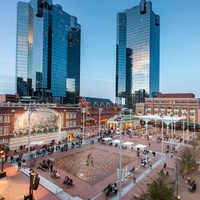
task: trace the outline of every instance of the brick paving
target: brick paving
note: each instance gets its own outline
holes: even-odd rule
[[[111,182],[117,182],[117,186],[119,190],[119,183],[117,175],[117,171],[119,159],[119,147],[102,144],[98,141],[93,144],[84,145],[79,148],[70,149],[65,152],[56,152],[51,155],[46,155],[37,159],[34,163],[27,159],[27,167],[31,166],[32,168],[37,170],[41,176],[52,182],[72,197],[79,197],[84,200],[88,198],[97,200],[118,199],[118,197],[106,197],[102,190]],[[135,151],[131,151],[128,149],[122,151],[122,158],[126,158],[130,161],[123,164],[123,169],[126,165],[129,171],[134,166],[139,167],[138,173],[134,174],[128,178],[125,183],[122,184],[122,195],[121,199],[124,200],[131,199],[133,195],[141,192],[141,188],[146,188],[149,179],[153,178],[162,167],[165,161],[167,164],[167,169],[172,177],[174,177],[176,172],[174,168],[175,166],[175,158],[171,158],[170,156],[165,157],[163,161],[156,165],[157,162],[162,160],[160,155],[162,144],[156,141],[156,135],[149,141],[146,139],[135,137],[131,138],[127,135],[123,135],[123,142],[129,141],[134,143],[134,145],[139,144],[145,144],[149,150],[158,152],[156,155],[156,159],[151,162],[153,167],[151,171],[148,165],[144,168],[140,168],[140,161]],[[28,193],[29,179],[26,175],[21,172],[17,172],[16,168],[7,163],[4,165],[7,172],[7,177],[3,179],[0,179],[0,194],[6,197],[6,200],[18,200],[23,199],[23,195]],[[182,197],[182,200],[192,199],[193,200],[199,199],[200,191],[198,187],[200,184],[200,174],[195,174],[190,178],[196,181],[197,185],[197,190],[193,193],[188,192],[188,186],[185,181],[185,179],[179,178],[179,193]],[[59,179],[52,179],[49,171],[44,171],[37,169],[38,163],[47,158],[54,159],[54,166],[59,172],[61,176]],[[43,200],[60,199],[56,195],[41,186],[34,193],[35,199],[45,199]],[[70,177],[74,180],[75,186],[68,188],[62,183],[66,175]],[[85,160],[90,151],[92,154],[94,160],[95,170],[93,170],[92,166],[86,166],[86,162]],[[81,174],[87,173],[88,180],[80,176],[78,172],[81,167]],[[108,166],[106,160],[110,161],[111,159],[115,159],[111,162],[116,163],[114,166]],[[163,145],[164,153],[170,142],[165,141]],[[59,162],[65,163],[66,160],[67,165],[64,167],[59,164]],[[73,170],[71,172],[67,166],[73,166]],[[119,139],[119,135],[113,135],[115,139]],[[133,177],[136,177],[136,183],[133,183]],[[132,184],[130,192],[127,188]],[[178,149],[178,153],[183,148],[182,146]],[[92,169],[92,174],[88,174]],[[8,196],[10,195],[14,195],[14,197]],[[99,164],[104,162],[104,165]],[[175,157],[178,154],[174,154]],[[106,173],[100,173],[106,171]]]

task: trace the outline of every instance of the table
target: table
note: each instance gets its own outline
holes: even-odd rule
[[[112,138],[110,137],[105,137],[107,138],[102,138],[103,141],[112,141]]]
[[[119,144],[120,142],[120,140],[116,140],[118,139],[114,140],[111,142],[114,144]]]
[[[121,144],[124,146],[129,146],[135,143],[131,142],[125,142]]]
[[[45,142],[43,141],[33,141],[35,142],[31,142],[30,145],[31,146],[37,145],[41,145]]]
[[[138,147],[139,149],[143,149],[147,147],[146,145],[139,144],[135,146],[136,150]]]

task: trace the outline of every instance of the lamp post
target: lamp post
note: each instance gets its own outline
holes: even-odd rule
[[[161,111],[160,116],[162,120],[162,141],[161,145],[162,157],[162,161],[163,159],[163,121],[164,113],[162,112]]]
[[[194,113],[194,135],[195,133],[195,122],[196,124],[195,120],[196,120],[195,114],[195,110]]]
[[[85,129],[84,131],[85,127],[85,114],[87,110],[87,108],[82,108],[83,118],[83,145],[84,143],[84,139]]]
[[[33,112],[36,112],[36,109],[30,106],[25,106],[26,111],[27,109],[28,119],[28,154],[30,154],[30,138],[31,132],[30,134],[31,125],[31,121],[30,123],[31,119],[30,117]]]
[[[187,139],[188,141],[189,131],[189,122],[188,111],[187,113]]]
[[[184,145],[184,139],[185,141],[184,133],[185,135],[184,131],[185,127],[184,126],[184,114],[186,116],[187,115],[187,111],[186,111],[182,113],[183,117],[183,140],[182,145]]]
[[[119,189],[119,198],[117,199],[121,199],[121,193],[122,177],[122,120],[123,114],[121,111],[118,116],[119,122],[117,129],[117,131],[120,135],[120,156],[119,171],[119,182],[120,180]]]
[[[132,109],[130,109],[130,126],[129,124],[130,128],[131,130],[131,115]]]
[[[173,124],[174,126],[173,121],[173,112],[171,115],[172,119],[171,126],[171,149],[172,151],[172,147],[173,137]]]
[[[98,111],[99,109],[99,137],[100,139],[101,126],[101,113],[103,110],[103,108],[99,108]]]

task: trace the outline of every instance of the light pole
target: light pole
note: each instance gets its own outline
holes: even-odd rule
[[[87,110],[87,108],[82,108],[83,118],[83,145],[84,143],[84,139],[85,129],[84,131],[85,127],[85,114]]]
[[[98,135],[100,139],[101,126],[101,113],[103,110],[103,108],[99,108],[98,111],[99,109],[99,135]]]
[[[163,121],[164,113],[162,112],[161,111],[160,116],[162,120],[162,141],[161,145],[162,157],[162,161],[163,159]]]
[[[194,135],[195,133],[195,122],[196,124],[195,119],[196,121],[195,110],[194,112]]]
[[[130,128],[131,130],[131,115],[132,109],[130,109],[130,126],[129,124]]]
[[[185,135],[184,131],[185,127],[184,126],[184,114],[186,116],[187,115],[187,111],[186,111],[182,113],[183,117],[183,140],[182,145],[184,145],[184,139],[185,141],[184,133]]]
[[[173,136],[173,124],[174,126],[173,121],[173,113],[171,113],[172,120],[171,125],[171,150],[172,152],[172,148]]]
[[[33,112],[36,112],[36,109],[30,106],[25,106],[24,110],[25,108],[27,110],[28,118],[28,154],[30,154],[30,137],[31,133],[30,132],[31,126],[31,122],[29,121],[31,121],[30,117]]]
[[[188,111],[187,113],[187,139],[188,141],[189,133],[189,120]]]
[[[121,198],[121,193],[122,177],[122,120],[123,114],[121,111],[118,116],[119,122],[117,129],[117,131],[120,135],[120,156],[119,171],[119,179],[120,183],[119,188],[119,197],[118,199],[120,200]]]

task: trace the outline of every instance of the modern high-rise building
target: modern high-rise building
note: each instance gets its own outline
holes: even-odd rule
[[[125,103],[128,108],[135,108],[135,104],[140,102],[144,102],[146,97],[153,97],[155,93],[159,93],[159,69],[160,35],[160,17],[154,13],[152,9],[152,5],[151,1],[141,0],[139,5],[126,10],[117,14],[117,24],[116,67],[116,95],[117,99],[125,98]]]
[[[61,6],[57,4],[54,6],[52,0],[32,0],[28,3],[19,1],[17,4],[17,37],[16,60],[16,92],[19,98],[25,96],[32,97],[36,97],[45,102],[68,103],[78,103],[78,99],[80,95],[80,50],[81,28],[77,21],[77,18],[63,11]]]

